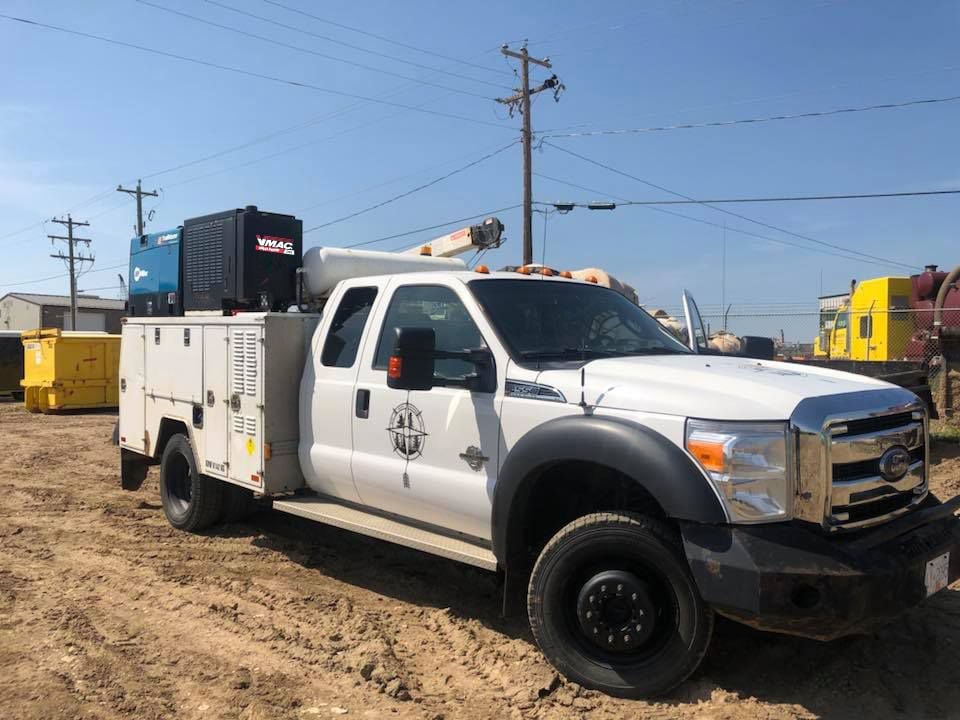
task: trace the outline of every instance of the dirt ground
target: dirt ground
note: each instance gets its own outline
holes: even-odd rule
[[[115,449],[108,444],[115,415],[87,414],[58,417],[28,414],[14,404],[0,406],[0,718],[324,718],[328,717],[439,718],[801,718],[960,717],[960,586],[939,594],[895,624],[865,636],[824,643],[764,634],[722,620],[702,670],[670,697],[650,703],[616,700],[562,681],[540,656],[523,621],[501,621],[494,576],[448,561],[271,512],[197,536],[172,530],[163,517],[155,475],[135,494],[120,490]],[[960,493],[960,445],[937,446],[933,484],[942,497]]]

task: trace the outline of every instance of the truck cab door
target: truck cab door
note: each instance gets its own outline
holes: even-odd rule
[[[696,353],[704,353],[709,351],[707,339],[707,333],[697,306],[691,294],[685,289],[682,295],[682,305],[685,317],[685,327],[687,335],[686,342],[689,348]]]
[[[311,341],[311,348],[301,384],[300,401],[300,464],[309,488],[322,494],[357,503],[361,502],[355,487],[351,466],[354,439],[351,417],[360,409],[356,402],[355,389],[364,345],[371,333],[366,330],[386,281],[358,280],[344,285],[328,302],[323,319],[317,328]]]
[[[497,470],[502,392],[471,391],[462,385],[462,379],[476,371],[472,363],[457,359],[436,359],[434,378],[444,384],[422,392],[388,388],[387,369],[397,327],[426,327],[435,330],[436,350],[453,352],[487,346],[476,319],[470,314],[472,300],[461,283],[396,285],[388,302],[381,303],[371,325],[357,381],[353,431],[352,473],[362,503],[380,510],[483,539],[489,539],[492,492]]]
[[[849,306],[843,306],[837,313],[834,325],[830,347],[830,357],[833,359],[850,359],[851,355],[850,318],[851,313]]]

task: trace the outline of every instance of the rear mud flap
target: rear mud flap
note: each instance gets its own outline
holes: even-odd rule
[[[120,452],[121,466],[121,485],[122,489],[130,491],[138,490],[142,485],[145,480],[150,465],[154,464],[151,458],[142,455],[122,448]]]

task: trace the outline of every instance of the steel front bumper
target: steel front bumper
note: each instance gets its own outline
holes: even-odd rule
[[[960,496],[943,505],[931,497],[921,508],[885,525],[845,537],[828,537],[817,529],[797,523],[732,527],[684,523],[681,527],[686,556],[702,597],[719,612],[756,628],[825,640],[859,632],[890,620],[927,597],[927,563],[949,552],[948,579],[951,583],[960,576],[960,520],[953,515],[960,507]]]

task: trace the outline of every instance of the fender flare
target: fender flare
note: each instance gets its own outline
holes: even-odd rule
[[[502,567],[509,567],[522,553],[523,520],[535,481],[548,467],[569,461],[586,461],[614,469],[633,479],[655,498],[669,518],[705,523],[727,523],[726,514],[709,480],[688,455],[665,436],[639,423],[613,416],[571,415],[547,421],[524,435],[509,452],[501,468],[494,490],[492,506],[492,549]]]

